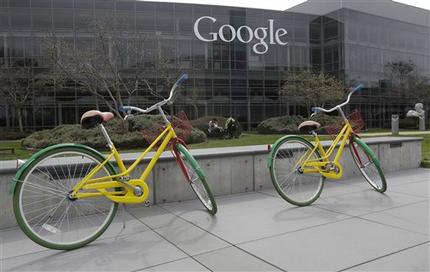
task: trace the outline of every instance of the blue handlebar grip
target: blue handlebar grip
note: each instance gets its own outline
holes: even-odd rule
[[[353,91],[355,92],[356,91],[361,91],[364,87],[364,85],[362,84],[360,84],[356,86]]]
[[[119,106],[119,111],[125,113],[131,109],[127,106],[121,106],[120,108]]]
[[[189,79],[187,78],[189,78],[187,74],[183,74],[177,81],[176,84],[179,85],[180,85],[187,80]]]
[[[311,107],[311,111],[315,113],[316,111],[316,107]]]

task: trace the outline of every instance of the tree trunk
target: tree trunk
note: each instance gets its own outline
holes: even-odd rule
[[[308,113],[307,117],[309,118],[312,113],[313,113],[311,109],[312,107],[313,106],[309,103],[305,103],[307,108],[306,111],[307,109],[307,115]],[[315,105],[314,103],[313,105]]]
[[[124,133],[128,133],[129,131],[130,126],[129,125],[129,120],[127,119],[125,120],[121,118],[121,115],[120,117],[122,121],[121,123],[122,127]]]
[[[192,104],[194,108],[194,117],[191,119],[198,119],[199,115],[198,117],[198,106],[194,103]]]
[[[19,127],[20,132],[24,132],[23,128],[22,115],[22,110],[21,108],[17,108],[17,115]]]

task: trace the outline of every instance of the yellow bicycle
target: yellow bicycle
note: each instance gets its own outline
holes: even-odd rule
[[[294,205],[301,206],[311,205],[320,195],[322,191],[325,178],[336,179],[342,178],[343,174],[343,167],[339,161],[348,142],[352,158],[362,174],[369,184],[377,191],[381,193],[385,192],[387,187],[385,177],[381,168],[380,162],[370,147],[362,141],[354,131],[350,122],[343,112],[342,107],[348,104],[353,93],[361,89],[363,86],[359,85],[350,92],[345,102],[328,110],[318,107],[314,107],[312,116],[320,112],[328,113],[337,110],[343,118],[343,126],[329,148],[325,150],[322,145],[316,132],[321,126],[318,122],[312,121],[305,121],[299,125],[299,130],[310,132],[314,137],[314,142],[312,143],[302,137],[293,135],[280,138],[273,146],[269,155],[268,165],[273,185],[282,198]],[[334,159],[331,160],[332,155],[334,155]]]
[[[155,164],[166,147],[170,146],[183,174],[198,198],[209,212],[214,215],[218,210],[214,198],[206,181],[204,172],[175,132],[161,107],[173,102],[176,88],[189,77],[184,74],[172,87],[169,98],[157,103],[146,109],[142,109],[130,106],[126,106],[122,109],[126,114],[125,118],[158,110],[165,123],[165,129],[136,160],[127,169],[109,136],[103,124],[114,117],[110,112],[88,111],[81,117],[81,124],[83,128],[99,127],[110,148],[111,152],[106,158],[100,153],[87,146],[75,144],[61,144],[48,147],[36,153],[20,167],[14,179],[12,190],[14,194],[13,199],[14,212],[19,226],[30,239],[43,246],[53,249],[68,250],[81,247],[97,239],[110,225],[116,213],[119,203],[128,204],[146,203],[149,195],[149,188],[146,181]],[[139,179],[131,179],[130,174],[156,145],[160,145]],[[111,164],[113,159],[119,171]]]

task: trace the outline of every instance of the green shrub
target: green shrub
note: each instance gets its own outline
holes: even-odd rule
[[[132,126],[132,130],[135,130],[145,132],[145,130],[150,130],[151,133],[156,133],[157,130],[161,131],[164,123],[162,117],[158,115],[144,115],[131,119]],[[177,136],[183,139],[186,133],[186,142],[189,144],[204,142],[207,140],[206,134],[198,128],[194,127],[191,128],[191,133],[189,136],[189,130],[175,127],[174,126]],[[174,119],[178,122],[181,119]],[[190,122],[192,126],[192,122],[190,121]],[[176,118],[178,117],[173,117]]]
[[[22,139],[26,137],[32,133],[28,132],[22,132],[10,130],[5,130],[7,131],[2,131],[0,134],[0,140],[17,140]]]
[[[46,130],[38,131],[34,133],[22,140],[22,145],[27,148],[38,149],[51,145],[55,144],[64,143],[74,143],[85,144],[97,148],[103,147],[107,144],[102,142],[101,136],[99,131],[95,129],[89,129],[87,130],[81,129],[79,125],[61,125],[52,129]]]
[[[287,116],[273,117],[263,121],[257,126],[257,131],[261,134],[297,134],[302,133],[298,129],[299,124],[307,120],[313,120],[320,123],[323,127],[334,123],[338,123],[342,121],[342,118],[339,116],[331,116],[324,114],[318,114],[310,119],[300,116],[293,115]]]
[[[155,126],[159,126],[163,124],[163,118],[159,115],[141,115],[130,119],[131,129],[132,130],[138,130],[142,131],[145,129],[150,129],[154,127]]]
[[[263,121],[257,126],[257,131],[261,134],[297,134],[298,130],[297,128],[300,123],[306,120],[303,116],[291,116],[287,116],[273,117]]]
[[[193,127],[192,130],[191,134],[186,140],[186,142],[190,144],[194,143],[198,143],[205,142],[207,141],[207,137],[205,133],[199,129]]]
[[[106,141],[98,128],[88,129],[83,129],[78,125],[61,125],[52,129],[39,131],[32,134],[22,140],[22,145],[27,148],[32,149],[40,149],[51,145],[63,143],[74,143],[87,145],[96,148],[106,148]],[[150,115],[143,115],[132,119],[129,125],[129,131],[125,133],[122,122],[119,118],[116,118],[106,124],[106,128],[112,140],[117,148],[123,149],[140,148],[147,147],[148,143],[145,139],[143,130],[155,127],[160,127],[162,123],[162,117]],[[191,134],[187,139],[187,143],[197,143],[206,141],[206,135],[200,130],[193,128]]]
[[[338,124],[342,123],[342,119],[343,120],[341,116],[332,116],[325,114],[318,114],[313,117],[309,119],[312,120],[313,120],[321,124],[323,127],[329,125],[336,124],[334,123]]]
[[[399,120],[399,128],[404,129],[418,129],[419,127],[419,121],[417,117],[406,117]]]

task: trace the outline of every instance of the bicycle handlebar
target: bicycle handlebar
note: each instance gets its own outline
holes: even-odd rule
[[[162,105],[173,103],[173,98],[176,88],[183,84],[189,78],[187,74],[183,74],[175,83],[171,89],[169,96],[169,98],[163,100],[145,109],[142,109],[138,107],[132,106],[123,106],[119,108],[119,111],[127,114],[128,115],[132,115],[131,112],[134,111],[141,113],[148,113],[160,108]]]
[[[181,85],[187,80],[188,80],[188,76],[187,74],[183,74],[175,83],[172,88],[170,92],[169,98],[166,100],[169,100],[169,102],[173,99],[174,93],[177,87]]]
[[[178,85],[180,85],[187,80],[189,79],[187,78],[189,78],[187,74],[183,74],[177,81],[175,84]]]
[[[351,92],[353,93],[357,91],[361,91],[364,87],[364,85],[362,84],[360,84],[356,86]]]
[[[350,91],[349,93],[346,101],[328,110],[320,107],[312,107],[311,110],[314,113],[312,114],[317,114],[318,112],[322,112],[329,113],[339,109],[340,108],[348,104],[353,93],[354,93],[361,90],[364,86],[363,84],[359,84]]]

